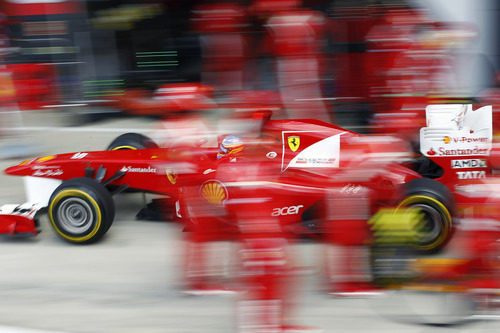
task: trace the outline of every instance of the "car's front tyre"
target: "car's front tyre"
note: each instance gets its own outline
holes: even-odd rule
[[[48,209],[48,215],[52,226],[58,235],[65,240],[72,243],[91,243],[100,239],[109,229],[113,221],[115,213],[114,203],[110,193],[103,185],[90,178],[81,177],[68,180],[64,182],[55,190],[50,199]]]

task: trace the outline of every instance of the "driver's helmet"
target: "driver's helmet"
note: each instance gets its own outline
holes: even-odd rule
[[[236,135],[229,135],[224,138],[219,146],[219,151],[217,155],[217,159],[219,159],[226,156],[234,156],[240,153],[244,148],[243,141],[241,137]]]

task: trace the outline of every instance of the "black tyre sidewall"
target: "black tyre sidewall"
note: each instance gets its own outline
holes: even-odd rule
[[[417,250],[423,254],[432,254],[440,251],[447,243],[451,235],[453,229],[452,224],[452,216],[454,209],[454,202],[451,193],[446,186],[432,179],[424,178],[418,178],[407,183],[405,189],[405,197],[401,203],[401,204],[406,201],[411,201],[410,207],[419,204],[420,204],[429,206],[441,214],[441,222],[447,223],[448,225],[441,223],[441,228],[444,232],[434,241],[416,245]],[[409,205],[402,205],[403,208]]]
[[[126,133],[119,136],[112,141],[105,150],[128,150],[145,149],[158,148],[158,145],[150,138],[142,134],[136,133]]]

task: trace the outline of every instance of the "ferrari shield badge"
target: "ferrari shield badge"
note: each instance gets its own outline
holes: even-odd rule
[[[298,136],[290,136],[286,139],[288,140],[288,144],[290,148],[293,152],[297,151],[300,145],[300,137]]]
[[[172,184],[176,184],[178,174],[177,176],[177,173],[175,171],[171,169],[167,169],[166,171],[166,175],[168,179],[171,183]]]

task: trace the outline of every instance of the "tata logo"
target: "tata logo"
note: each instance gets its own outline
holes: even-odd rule
[[[299,214],[300,209],[303,208],[303,205],[298,205],[296,206],[289,206],[281,208],[273,208],[271,216],[278,216],[295,215]]]
[[[457,172],[458,179],[476,179],[485,178],[486,176],[486,172],[484,171],[457,171],[456,174]]]
[[[297,151],[300,145],[300,137],[298,136],[289,136],[287,139],[289,147],[293,152]]]

